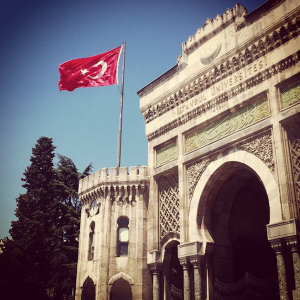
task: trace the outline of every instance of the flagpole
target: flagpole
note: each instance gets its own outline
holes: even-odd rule
[[[123,57],[122,74],[122,81],[121,92],[120,107],[119,126],[118,138],[118,142],[117,161],[117,168],[121,167],[120,166],[121,156],[121,148],[122,130],[122,122],[123,104],[124,86],[124,81],[125,63],[125,56],[126,42],[125,39],[123,43],[124,47]]]

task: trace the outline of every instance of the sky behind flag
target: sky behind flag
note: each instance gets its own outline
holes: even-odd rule
[[[26,191],[21,187],[23,174],[30,161],[31,151],[39,137],[44,136],[51,137],[58,153],[72,159],[81,172],[91,161],[94,171],[107,167],[116,167],[117,157],[118,130],[122,55],[119,67],[119,87],[115,85],[85,89],[77,89],[70,93],[66,91],[59,92],[58,87],[59,76],[58,65],[71,59],[96,55],[118,47],[126,40],[126,58],[124,92],[122,149],[121,166],[147,165],[147,143],[143,118],[139,110],[139,99],[136,92],[174,66],[182,50],[182,44],[204,24],[207,18],[213,18],[218,14],[222,15],[228,8],[233,8],[237,0],[151,0],[130,0],[126,1],[116,0],[107,1],[93,0],[82,1],[78,0],[0,0],[0,60],[0,92],[0,151],[0,239],[8,235],[11,221],[15,219],[14,212],[18,195]],[[262,0],[240,1],[250,12],[262,4]]]

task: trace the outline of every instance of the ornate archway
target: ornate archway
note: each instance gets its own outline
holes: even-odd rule
[[[266,290],[274,290],[273,300],[277,298],[277,282],[276,257],[267,238],[266,225],[277,220],[281,220],[279,193],[271,170],[259,159],[253,155],[242,151],[231,152],[231,153],[221,156],[206,167],[198,182],[191,200],[189,220],[189,229],[190,239],[195,240],[214,243],[213,254],[209,257],[210,265],[211,282],[214,282],[212,289],[216,299],[252,299],[252,293],[256,294],[257,299],[264,299]],[[248,293],[239,298],[234,298],[234,293],[240,296],[242,292]],[[240,292],[236,293],[239,288]]]

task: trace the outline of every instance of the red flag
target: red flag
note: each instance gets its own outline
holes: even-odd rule
[[[109,85],[118,84],[118,67],[119,59],[121,52],[122,46],[118,47],[105,53],[90,57],[86,58],[81,58],[68,61],[59,65],[60,80],[58,84],[60,90],[65,90],[72,91],[77,88],[82,87],[91,87],[104,86]]]

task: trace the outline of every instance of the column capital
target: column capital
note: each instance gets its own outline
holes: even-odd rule
[[[152,271],[154,273],[158,274],[163,270],[164,264],[160,262],[156,262],[154,263],[148,264],[150,271]]]
[[[291,251],[292,252],[297,252],[298,250],[298,237],[296,236],[292,236],[294,237],[290,237],[286,239],[286,244],[289,248]]]
[[[271,243],[274,240],[283,239],[291,237],[296,236],[300,230],[300,224],[298,219],[289,219],[291,220],[286,220],[276,223],[267,225],[267,231],[268,239]]]
[[[197,255],[193,255],[189,257],[189,260],[191,264],[192,264],[194,268],[200,268],[204,260],[204,255],[199,255],[199,254]]]
[[[190,262],[188,257],[182,257],[184,258],[179,258],[180,265],[181,265],[184,270],[188,269],[190,265]]]
[[[276,239],[269,241],[271,245],[271,248],[275,251],[276,255],[281,254],[282,254],[283,251],[285,247],[285,243],[284,239]]]

